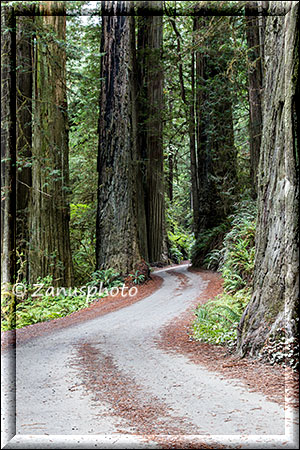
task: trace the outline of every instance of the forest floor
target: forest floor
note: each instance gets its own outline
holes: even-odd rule
[[[3,364],[8,372],[13,370],[11,364],[14,354],[12,344],[16,335],[16,400],[13,393],[15,387],[12,381],[4,383],[4,408],[12,410],[15,403],[17,415],[16,435],[4,448],[119,448],[297,448],[295,434],[296,411],[295,407],[296,389],[296,378],[291,370],[272,366],[248,359],[238,359],[222,347],[196,342],[190,339],[190,326],[194,307],[200,302],[204,302],[218,294],[222,289],[222,281],[219,274],[208,271],[192,271],[187,263],[178,266],[156,270],[152,281],[139,288],[138,296],[130,298],[106,298],[81,311],[64,318],[23,328],[14,333],[3,333]],[[4,431],[7,437],[15,434],[11,428],[13,415],[4,417]],[[79,435],[86,435],[84,442]]]

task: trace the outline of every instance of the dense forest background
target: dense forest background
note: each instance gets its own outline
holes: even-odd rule
[[[147,280],[151,266],[164,265],[190,259],[194,266],[221,271],[224,279],[224,294],[208,306],[197,309],[194,327],[195,338],[216,343],[232,343],[240,355],[260,353],[275,361],[293,364],[297,338],[298,258],[298,137],[299,105],[295,102],[299,91],[299,2],[122,2],[2,2],[2,66],[1,211],[2,281],[6,286],[1,300],[4,330],[65,315],[86,305],[85,296],[75,295],[54,299],[45,294],[39,305],[29,296],[32,285],[40,281],[46,286],[64,286],[95,285],[101,281],[107,286],[117,285],[129,274],[136,284]],[[20,299],[11,287],[20,281],[28,287],[29,295]]]

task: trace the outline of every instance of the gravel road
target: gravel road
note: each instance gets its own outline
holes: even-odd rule
[[[243,448],[296,448],[291,437],[292,430],[287,425],[289,412],[277,404],[269,401],[261,394],[250,392],[237,380],[225,380],[198,364],[194,364],[184,356],[162,350],[155,342],[161,328],[185,311],[206,285],[200,275],[187,271],[187,264],[175,268],[163,269],[155,272],[164,279],[162,287],[151,295],[134,304],[103,316],[31,340],[17,346],[16,359],[16,435],[4,448],[91,448],[87,443],[98,448],[160,448],[153,438],[147,441],[144,435],[202,435],[202,441],[209,442],[214,436],[214,441],[227,445],[243,444]],[[4,378],[4,409],[12,406],[13,398],[9,394],[13,387]],[[8,367],[10,351],[2,354],[4,367]],[[4,432],[8,433],[9,415],[4,418]],[[84,440],[79,435],[87,435]]]

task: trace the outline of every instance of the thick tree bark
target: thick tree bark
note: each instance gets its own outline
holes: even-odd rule
[[[69,286],[72,282],[72,264],[69,233],[69,212],[68,195],[69,183],[68,160],[68,127],[66,89],[66,56],[64,48],[56,42],[55,38],[65,41],[66,17],[51,15],[58,2],[49,1],[40,5],[49,15],[42,17],[36,17],[37,31],[35,51],[34,102],[34,126],[32,178],[31,227],[30,254],[30,282],[36,282],[37,278],[52,275],[55,282],[59,285]],[[54,34],[54,38],[45,35],[46,31]]]
[[[16,46],[16,21],[13,8],[4,6],[1,17],[1,27],[3,34],[1,37],[1,192],[1,279],[4,290],[3,296],[5,297],[8,288],[15,282],[16,276],[16,94],[15,96],[16,88],[16,56],[15,52]],[[15,297],[12,292],[8,293],[9,307],[9,315],[8,320],[10,328],[13,328],[15,323]]]
[[[145,16],[140,18],[138,34],[138,43],[140,74],[139,125],[142,129],[139,140],[140,152],[144,157],[145,163],[145,196],[147,229],[148,243],[148,253],[150,262],[157,262],[164,259],[165,247],[164,218],[164,186],[162,129],[163,89],[162,49],[163,27],[162,16]],[[161,8],[161,2],[145,2],[144,7],[156,8]]]
[[[262,61],[263,53],[260,48],[263,48],[263,43],[260,39],[259,23],[260,19],[257,15],[253,16],[253,12],[258,12],[258,2],[248,2],[245,8],[245,13],[246,31],[248,50],[248,80],[249,102],[250,111],[249,124],[250,152],[250,175],[252,183],[252,194],[253,198],[256,198],[257,192],[257,171],[259,159],[262,129],[262,90],[263,86],[262,73]]]
[[[134,54],[134,30],[133,17],[127,17],[121,14],[128,12],[130,7],[129,2],[114,2],[102,2],[102,27],[101,50],[103,54],[101,65],[101,78],[99,136],[99,146],[98,161],[99,181],[96,238],[96,250],[97,268],[107,268],[112,267],[124,274],[129,272],[141,258],[145,256],[146,246],[144,239],[145,235],[145,220],[143,225],[143,212],[144,204],[141,192],[137,192],[137,175],[140,170],[138,162],[135,100],[136,84],[134,78],[135,65]]]
[[[29,214],[32,178],[31,170],[32,144],[32,91],[33,57],[32,53],[33,35],[33,17],[17,17],[17,41],[16,45],[17,53],[17,88],[16,92],[17,96],[17,195],[17,229],[16,233],[18,258],[19,259],[18,270],[20,276],[28,281],[29,261],[28,247],[29,243]]]
[[[296,314],[299,290],[298,279],[298,204],[299,197],[298,166],[298,153],[299,139],[298,130],[295,125],[299,123],[299,110],[296,106],[296,96],[299,90],[299,2],[270,2],[270,13],[281,12],[283,7],[291,10],[283,17],[268,17],[266,24],[265,55],[266,73],[263,112],[263,130],[258,179],[258,204],[259,208],[256,238],[256,254],[253,296],[241,319],[238,340],[238,349],[240,353],[254,355],[260,351],[269,337],[279,337],[284,333],[288,338],[296,334]]]

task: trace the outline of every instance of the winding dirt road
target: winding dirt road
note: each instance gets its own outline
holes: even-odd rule
[[[186,264],[175,268],[163,269],[156,272],[163,280],[161,287],[151,295],[136,303],[100,317],[40,336],[18,345],[16,352],[16,436],[11,439],[8,414],[4,420],[4,430],[9,441],[4,448],[167,448],[168,436],[182,436],[203,443],[196,448],[291,448],[296,448],[291,411],[267,400],[262,394],[250,392],[247,388],[236,380],[226,380],[182,355],[164,350],[158,345],[157,340],[162,327],[170,323],[187,309],[199,295],[208,282],[203,280],[200,274],[189,272]],[[14,399],[11,393],[14,387],[4,378],[4,409],[12,411]],[[3,353],[4,373],[9,370],[11,349]]]

